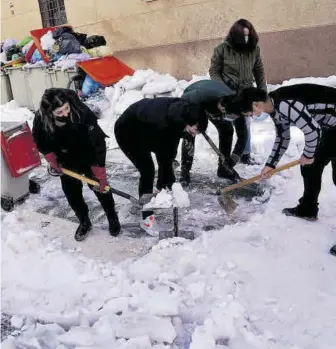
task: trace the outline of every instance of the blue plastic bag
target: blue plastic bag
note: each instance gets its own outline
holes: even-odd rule
[[[86,77],[83,83],[82,90],[82,95],[85,97],[87,97],[98,90],[100,86],[100,84],[92,79],[89,75],[86,75]]]
[[[33,64],[37,62],[42,60],[42,57],[38,49],[36,49],[32,55],[31,59],[31,63]]]

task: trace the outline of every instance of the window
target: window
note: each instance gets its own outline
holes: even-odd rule
[[[67,22],[66,12],[65,9],[64,0],[39,0],[39,4],[41,16],[43,27],[47,27],[60,25],[68,23]]]

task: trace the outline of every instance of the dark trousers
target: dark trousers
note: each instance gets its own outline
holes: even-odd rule
[[[233,124],[230,122],[222,120],[218,120],[213,118],[209,120],[214,124],[218,132],[219,138],[219,151],[223,154],[225,158],[230,158],[232,146],[234,129]],[[191,169],[194,157],[195,147],[195,138],[188,134],[183,140],[182,144],[181,159],[181,168],[182,172],[184,171],[188,173]],[[220,167],[221,163],[219,160],[218,164]]]
[[[152,194],[153,190],[155,175],[155,168],[153,160],[150,152],[142,149],[136,150],[138,149],[128,149],[128,147],[123,149],[123,145],[119,144],[121,149],[137,169],[140,174],[139,186],[138,188],[139,198],[145,194]],[[142,213],[142,218],[144,219],[153,214],[153,211],[146,211]]]
[[[84,200],[82,192],[83,185],[82,182],[66,175],[62,175],[61,180],[62,188],[65,195],[71,208],[72,208],[80,222],[88,218],[88,207]],[[102,193],[95,191],[94,192],[97,198],[101,204],[103,209],[108,218],[116,215],[115,206],[113,196],[111,192],[107,193]],[[91,190],[93,186],[89,186]]]
[[[317,213],[318,207],[318,199],[321,189],[323,170],[331,161],[332,167],[333,183],[336,185],[336,127],[322,132],[321,140],[316,152],[314,162],[312,165],[306,166],[301,166],[301,172],[304,183],[304,193],[300,200],[300,205],[313,213]]]

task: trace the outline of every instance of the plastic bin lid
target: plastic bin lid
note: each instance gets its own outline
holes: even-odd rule
[[[7,131],[14,128],[19,127],[27,122],[25,121],[1,121],[0,124],[0,130],[3,131]]]
[[[26,55],[26,60],[30,60],[35,50],[38,49],[39,53],[40,53],[43,60],[47,63],[49,62],[49,58],[46,55],[41,46],[40,39],[41,39],[43,35],[47,34],[49,31],[54,32],[57,28],[62,27],[67,27],[72,28],[72,26],[70,25],[63,25],[59,26],[49,27],[44,28],[36,29],[30,31],[30,34],[34,43],[32,45],[28,51]]]
[[[105,56],[107,57],[98,58],[90,60],[76,63],[77,65],[87,73],[91,78],[105,87],[113,84],[120,80],[125,76],[134,74],[134,70],[122,62],[114,56]]]

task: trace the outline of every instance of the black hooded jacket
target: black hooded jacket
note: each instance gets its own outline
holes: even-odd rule
[[[124,151],[135,154],[145,152],[152,152],[156,155],[161,174],[163,178],[159,178],[159,182],[169,186],[175,181],[172,164],[176,156],[180,138],[183,138],[185,126],[199,124],[200,131],[205,131],[208,123],[204,110],[198,105],[191,103],[180,98],[164,97],[152,99],[145,98],[133,104],[120,116],[115,125],[115,136],[119,144]]]
[[[105,139],[107,136],[98,125],[97,118],[90,108],[80,101],[75,92],[68,90],[70,100],[71,98],[71,104],[75,104],[76,109],[79,113],[79,119],[74,122],[70,122],[61,127],[55,126],[55,132],[47,131],[43,123],[43,118],[39,110],[35,115],[32,132],[34,140],[40,153],[44,155],[51,152],[55,153],[60,164],[68,168],[79,171],[89,170],[91,166],[105,166],[106,150],[106,144]]]

